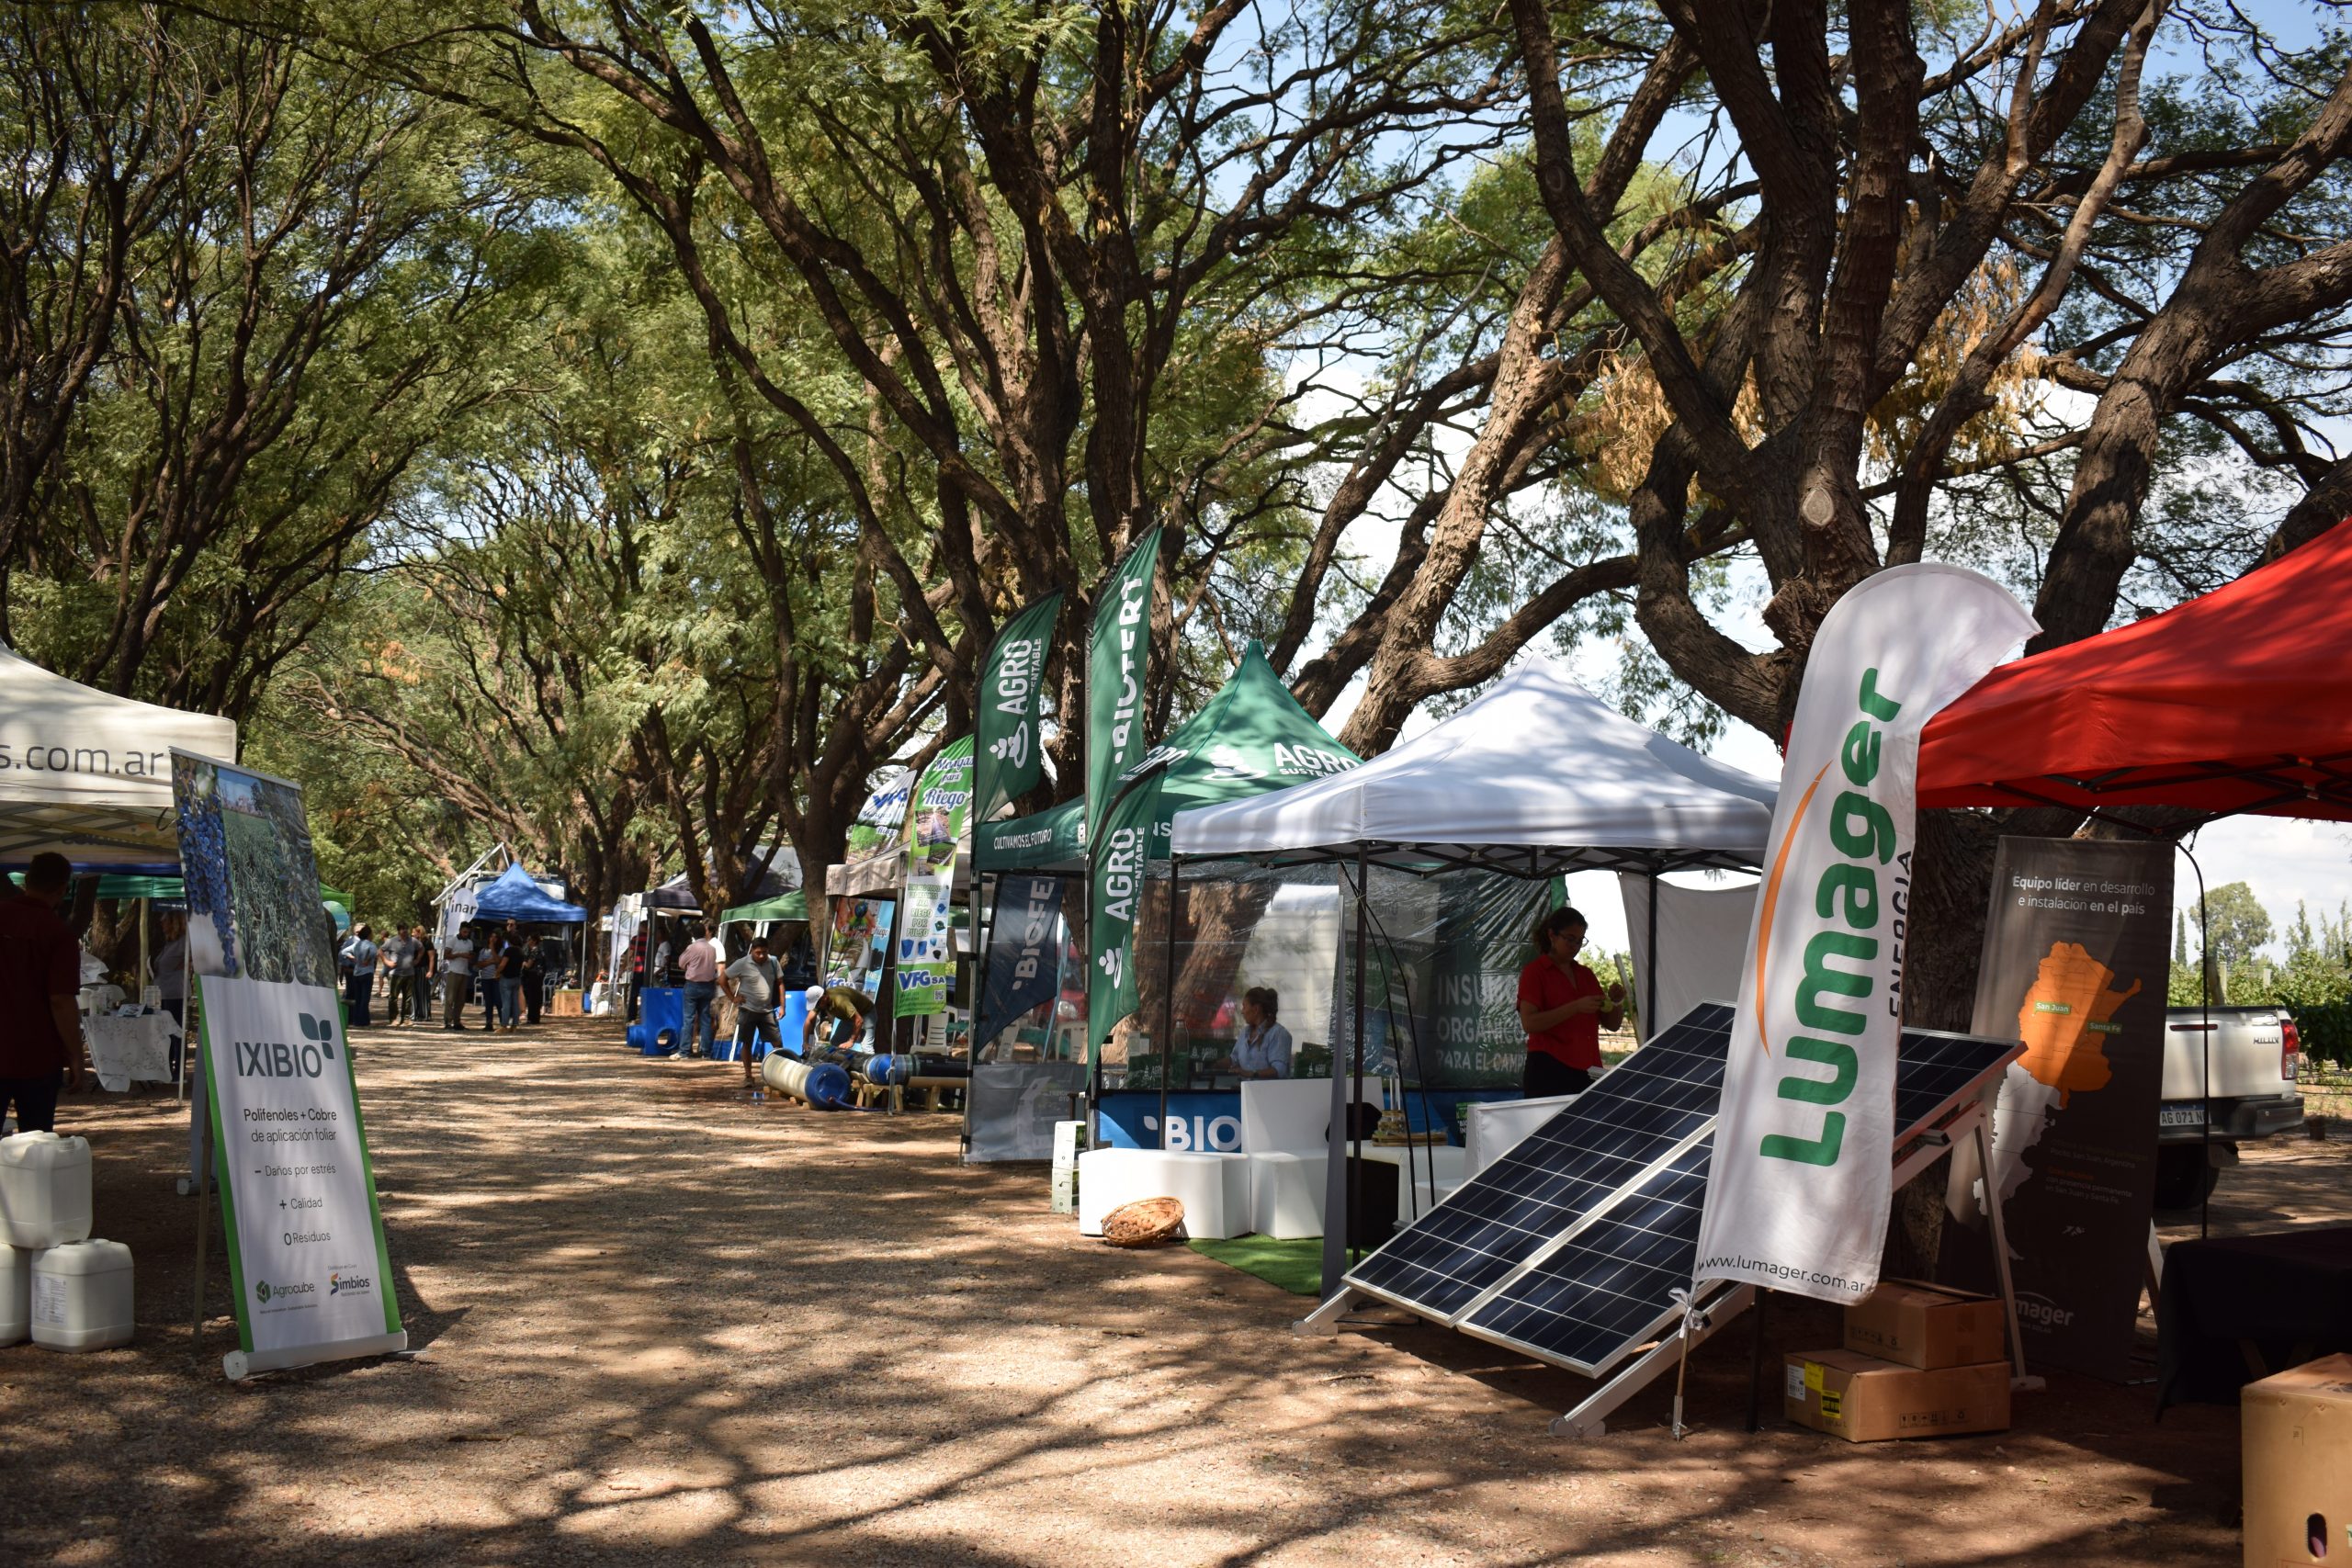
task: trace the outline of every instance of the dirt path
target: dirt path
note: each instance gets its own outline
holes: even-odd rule
[[[1422,1563],[2188,1563],[2235,1560],[2236,1413],[2192,1406],[2152,1425],[2152,1392],[2058,1377],[2000,1437],[1856,1448],[1777,1425],[1747,1435],[1744,1328],[1693,1357],[1690,1404],[1703,1429],[1679,1444],[1665,1433],[1666,1391],[1638,1400],[1610,1437],[1579,1446],[1544,1435],[1579,1381],[1425,1325],[1302,1341],[1283,1331],[1298,1300],[1186,1252],[1116,1253],[1047,1214],[1041,1174],[959,1169],[951,1118],[828,1115],[740,1099],[734,1067],[636,1060],[605,1023],[553,1025],[518,1045],[476,1034],[362,1032],[362,1087],[404,1314],[423,1359],[344,1365],[228,1386],[218,1366],[232,1338],[218,1263],[204,1353],[188,1348],[192,1202],[170,1195],[185,1130],[156,1100],[76,1101],[67,1114],[99,1155],[99,1233],[131,1243],[139,1263],[140,1343],[79,1358],[24,1348],[0,1351],[0,1557],[65,1563],[505,1562]],[[1777,1346],[1834,1344],[1833,1316],[1792,1306],[1771,1319]]]

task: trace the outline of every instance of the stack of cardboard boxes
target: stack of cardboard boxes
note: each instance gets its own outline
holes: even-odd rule
[[[1855,1442],[2004,1430],[2010,1422],[2010,1368],[2005,1355],[2004,1314],[1997,1300],[1918,1281],[1891,1280],[1845,1313],[1842,1348],[1790,1352],[1785,1362],[1785,1412],[1791,1421]]]
[[[2277,1568],[2288,1564],[2352,1562],[2352,1355],[2336,1354],[2247,1385],[2241,1394],[2244,1481],[2244,1561],[2248,1568]]]

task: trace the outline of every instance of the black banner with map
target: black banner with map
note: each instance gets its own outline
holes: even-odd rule
[[[2167,842],[2003,838],[1999,844],[1971,1032],[2023,1038],[2027,1048],[2002,1082],[1994,1129],[1994,1180],[2002,1195],[2025,1353],[2030,1361],[2122,1382],[2128,1376],[2153,1204],[2165,1035],[2174,852]],[[1950,1282],[1991,1289],[1993,1259],[1969,1186],[1976,1177],[1973,1159],[1954,1159],[1951,1212],[1962,1224],[1947,1227],[1940,1270]]]

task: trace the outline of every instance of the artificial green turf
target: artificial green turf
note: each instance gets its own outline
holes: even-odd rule
[[[1320,1293],[1323,1242],[1319,1237],[1277,1240],[1253,1235],[1227,1240],[1195,1239],[1189,1244],[1196,1252],[1295,1294],[1315,1296]]]

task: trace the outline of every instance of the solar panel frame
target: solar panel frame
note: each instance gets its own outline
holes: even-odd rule
[[[1576,1357],[1511,1330],[1541,1315],[1525,1296],[1548,1290],[1553,1303],[1579,1291],[1640,1300],[1554,1269],[1555,1259],[1600,1260],[1606,1279],[1635,1270],[1672,1290],[1689,1282],[1717,1115],[1711,1111],[1704,1123],[1606,1197],[1588,1206],[1568,1224],[1498,1277],[1482,1269],[1487,1287],[1466,1301],[1449,1292],[1442,1315],[1427,1301],[1365,1285],[1351,1272],[1350,1285],[1475,1336],[1591,1377],[1603,1376],[1682,1314],[1679,1304],[1661,1303],[1645,1318],[1625,1319],[1605,1352]],[[1949,1032],[1905,1029],[1898,1040],[1895,1151],[1973,1099],[2023,1051],[2022,1043]],[[1576,1131],[1570,1108],[1512,1150],[1516,1154],[1547,1134],[1556,1145]],[[1662,1268],[1654,1255],[1658,1245],[1666,1244],[1677,1262]],[[1410,1228],[1419,1229],[1444,1213],[1443,1203]],[[1704,1004],[1700,1010],[1729,1010],[1728,1004]],[[1509,1155],[1480,1176],[1502,1170]],[[1721,1078],[1713,1083],[1719,1113]],[[1639,1051],[1618,1070],[1641,1059]],[[1359,1269],[1382,1257],[1377,1251]]]
[[[1600,1377],[1682,1314],[1679,1303],[1659,1310],[1643,1294],[1619,1288],[1630,1274],[1669,1290],[1688,1288],[1713,1153],[1713,1128],[1681,1156],[1621,1197],[1583,1229],[1488,1297],[1458,1325],[1463,1332],[1589,1376]],[[1603,1354],[1577,1356],[1552,1343],[1513,1331],[1521,1322],[1546,1321],[1579,1327],[1593,1325],[1591,1316],[1559,1312],[1556,1303],[1567,1296],[1606,1295],[1639,1314],[1620,1320],[1613,1331],[1589,1336],[1607,1342]],[[1585,1268],[1553,1267],[1572,1259]]]
[[[1344,1276],[1351,1288],[1452,1325],[1532,1256],[1573,1235],[1624,1190],[1679,1156],[1712,1124],[1717,1108],[1733,1009],[1727,1003],[1703,1003],[1600,1078],[1559,1113]],[[1479,1260],[1467,1267],[1432,1267],[1430,1256],[1460,1260],[1465,1251]]]

